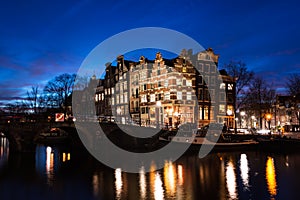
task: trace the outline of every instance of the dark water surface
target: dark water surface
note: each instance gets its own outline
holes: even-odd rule
[[[199,159],[197,155],[185,155],[175,162],[166,161],[163,169],[146,174],[142,168],[137,174],[123,172],[122,169],[112,169],[100,163],[86,153],[79,154],[60,147],[38,146],[35,154],[25,154],[21,155],[9,154],[8,141],[4,138],[0,138],[1,143],[0,156],[0,199],[126,199],[225,199],[299,199],[300,183],[300,153],[268,153],[256,151],[217,153],[212,153],[203,159]],[[152,167],[155,169],[155,162]]]

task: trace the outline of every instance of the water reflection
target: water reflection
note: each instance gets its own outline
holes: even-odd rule
[[[171,197],[174,196],[175,192],[176,184],[176,172],[174,166],[174,164],[170,161],[166,161],[164,167],[164,181],[167,195]]]
[[[249,188],[249,171],[248,160],[246,154],[241,154],[240,159],[240,173],[243,184],[243,188],[244,190],[248,190]]]
[[[47,147],[46,150],[46,169],[47,181],[48,185],[53,185],[54,173],[54,152],[52,152],[52,148],[51,147]]]
[[[274,161],[272,157],[268,157],[267,159],[266,166],[266,178],[269,194],[270,194],[272,198],[277,195],[277,189],[276,174],[275,170]]]
[[[161,177],[159,173],[160,172],[155,172],[155,176],[154,189],[154,199],[156,200],[160,200],[164,199],[164,191],[162,182]]]
[[[0,137],[0,166],[7,161],[9,152],[9,145],[8,140],[4,137]]]
[[[226,184],[228,191],[229,195],[229,199],[237,199],[237,186],[236,179],[235,168],[232,160],[229,160],[226,167]]]
[[[115,183],[116,195],[116,199],[121,199],[122,188],[123,184],[122,177],[122,172],[121,168],[117,168],[116,170],[115,168]]]
[[[141,167],[139,174],[139,181],[140,193],[141,199],[145,199],[146,195],[146,191],[147,187],[146,182],[145,170],[144,167]]]

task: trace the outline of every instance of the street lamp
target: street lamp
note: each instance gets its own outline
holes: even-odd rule
[[[268,113],[267,115],[266,113],[266,119],[268,123],[268,128],[270,131],[270,126],[272,115]]]

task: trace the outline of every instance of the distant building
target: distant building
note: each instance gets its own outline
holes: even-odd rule
[[[223,70],[219,72],[217,68],[219,55],[214,54],[213,50],[210,47],[207,51],[201,52],[194,55],[191,50],[187,51],[183,50],[181,54],[177,58],[171,59],[165,59],[162,54],[158,52],[154,60],[149,60],[142,55],[138,62],[124,60],[123,56],[117,57],[117,66],[107,65],[104,79],[100,79],[97,86],[95,96],[96,113],[101,120],[110,120],[125,124],[137,124],[142,126],[163,127],[174,128],[184,123],[197,123],[200,127],[211,122],[226,123],[228,127],[233,127],[234,117],[235,91],[235,81]]]

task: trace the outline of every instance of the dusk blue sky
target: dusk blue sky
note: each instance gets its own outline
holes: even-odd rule
[[[12,0],[10,1],[1,1],[0,8],[0,103],[4,103],[9,100],[24,96],[31,86],[39,85],[41,89],[47,81],[62,73],[76,73],[84,59],[92,49],[107,38],[125,30],[142,27],[160,27],[172,29],[183,33],[193,38],[205,48],[212,47],[216,53],[220,54],[219,67],[232,60],[242,60],[247,64],[248,68],[263,76],[277,88],[283,87],[286,77],[292,73],[300,73],[300,3],[296,1],[217,1],[213,0],[207,1],[139,1],[128,0],[116,1],[95,1],[91,0],[77,1],[64,1]],[[104,69],[99,65],[99,73]]]

